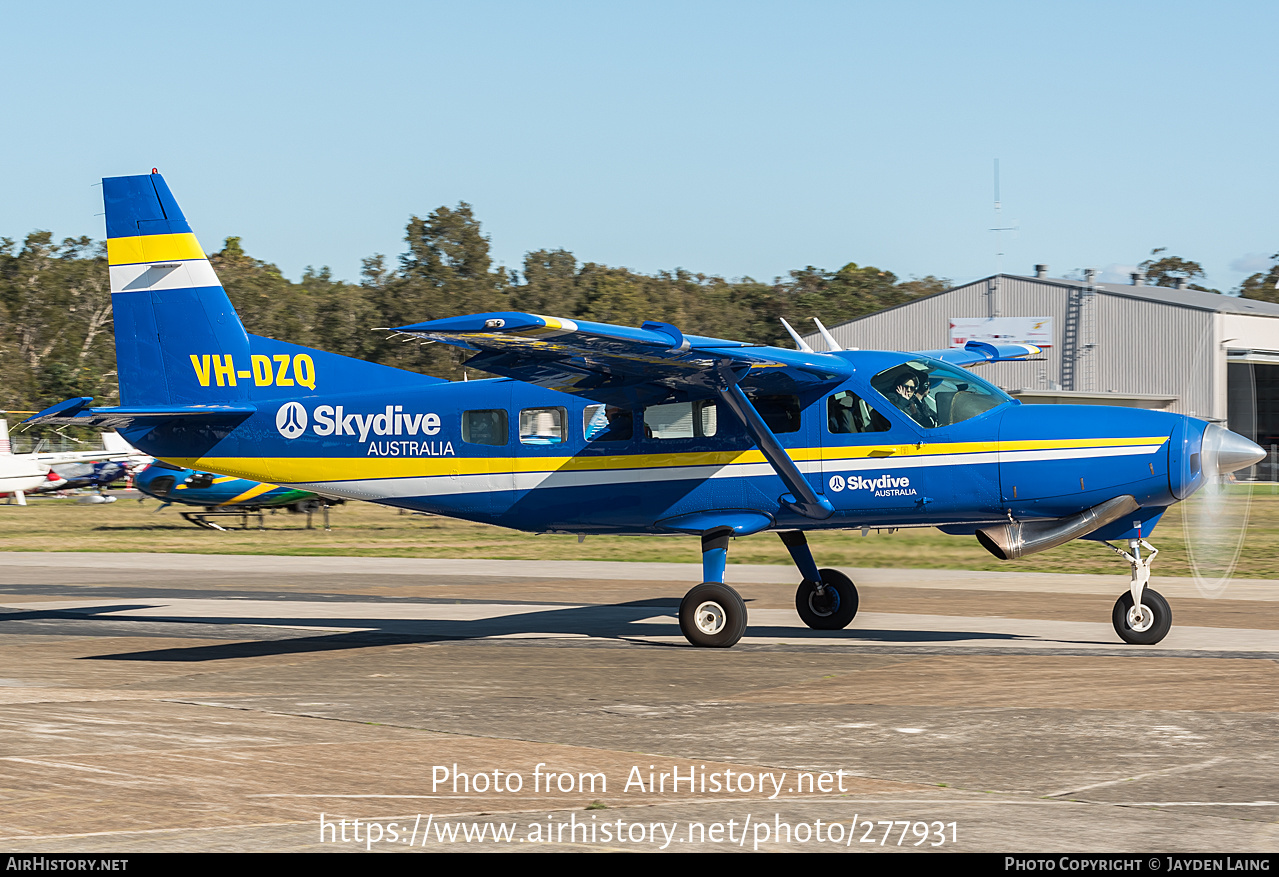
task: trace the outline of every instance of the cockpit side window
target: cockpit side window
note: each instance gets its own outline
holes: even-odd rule
[[[966,371],[937,361],[920,358],[894,366],[879,373],[871,381],[871,386],[917,424],[926,429],[949,426],[971,419],[1009,400],[1007,394],[985,381]]]

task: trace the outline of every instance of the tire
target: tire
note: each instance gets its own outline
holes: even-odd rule
[[[858,611],[859,599],[854,583],[845,574],[833,569],[823,569],[819,571],[826,586],[824,598],[817,597],[815,583],[805,580],[798,587],[795,600],[798,613],[801,619],[809,628],[819,630],[837,630],[845,628],[853,619]]]
[[[691,589],[682,600],[679,612],[680,630],[691,644],[698,647],[729,648],[736,644],[745,632],[747,624],[747,611],[743,598],[732,588],[721,583],[705,582]]]
[[[1148,624],[1137,630],[1130,624],[1128,616],[1134,604],[1131,592],[1126,592],[1118,598],[1112,611],[1112,623],[1120,638],[1127,643],[1141,645],[1153,645],[1164,639],[1172,625],[1172,614],[1168,602],[1157,592],[1147,587],[1143,592],[1142,606],[1152,614]]]

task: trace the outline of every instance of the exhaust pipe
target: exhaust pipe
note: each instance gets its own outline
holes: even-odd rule
[[[979,529],[976,533],[978,541],[993,555],[1002,560],[1009,560],[1050,549],[1091,533],[1120,518],[1137,510],[1139,506],[1132,495],[1124,495],[1104,502],[1077,514],[1053,520],[1022,523],[1012,522]]]

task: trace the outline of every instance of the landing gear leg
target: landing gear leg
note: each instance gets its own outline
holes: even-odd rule
[[[723,583],[729,539],[733,531],[728,527],[717,527],[702,534],[703,573],[704,581],[689,591],[682,600],[679,612],[680,630],[694,646],[727,648],[735,645],[746,631],[747,613],[744,601],[736,591]]]
[[[796,608],[801,619],[809,628],[823,630],[836,630],[845,628],[857,614],[859,600],[855,585],[845,574],[833,569],[818,569],[803,531],[779,531],[780,537],[804,579],[796,592]]]
[[[1157,592],[1148,587],[1151,564],[1159,551],[1142,538],[1128,539],[1129,552],[1112,545],[1105,543],[1129,562],[1132,570],[1130,590],[1117,600],[1112,611],[1112,623],[1120,638],[1131,644],[1157,644],[1169,633],[1172,621],[1172,613],[1167,601]],[[1143,558],[1141,554],[1142,547],[1150,553]]]

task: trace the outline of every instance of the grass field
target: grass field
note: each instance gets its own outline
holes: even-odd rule
[[[0,551],[50,551],[163,552],[216,554],[332,555],[541,560],[592,560],[698,562],[699,550],[696,537],[591,536],[579,545],[575,536],[532,535],[451,519],[404,513],[383,506],[354,502],[332,510],[332,531],[305,528],[305,516],[280,512],[266,517],[266,530],[204,531],[184,521],[173,506],[160,510],[156,501],[125,497],[109,505],[81,505],[73,499],[32,499],[27,507],[0,504]],[[822,566],[917,568],[1127,574],[1126,563],[1098,543],[1079,541],[1019,561],[1001,562],[989,555],[972,537],[948,536],[932,529],[908,529],[890,533],[838,531],[809,534],[815,553]],[[1279,578],[1279,494],[1270,484],[1234,487],[1227,514],[1237,514],[1241,501],[1252,495],[1247,538],[1234,575],[1243,578]],[[1161,575],[1191,575],[1183,532],[1183,505],[1168,512],[1151,539],[1162,550],[1154,569]],[[735,541],[730,550],[730,563],[790,564],[789,556],[775,535],[766,533]]]

